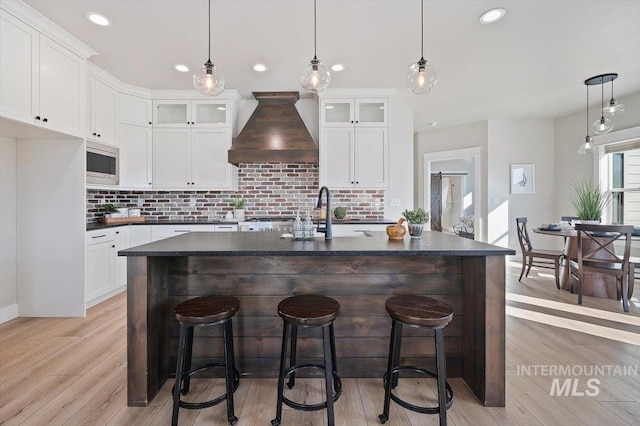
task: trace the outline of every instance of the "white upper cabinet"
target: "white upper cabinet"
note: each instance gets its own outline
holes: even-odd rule
[[[0,10],[0,112],[2,116],[70,135],[84,137],[85,69],[85,60],[11,15],[4,10]]]
[[[230,127],[230,101],[224,100],[154,100],[153,105],[153,119],[154,127],[188,127],[199,128]]]
[[[389,115],[388,106],[388,98],[374,98],[333,97],[320,99],[320,145],[319,176],[320,184],[337,189],[383,189],[388,188],[389,151],[388,130]]]
[[[151,100],[140,97],[122,93],[118,93],[117,112],[117,122],[120,124],[125,124],[144,127],[151,127],[152,123],[152,104]]]
[[[336,99],[321,99],[320,122],[321,126],[335,127],[354,126],[388,127],[388,100],[383,98],[369,98],[361,99],[340,98]]]
[[[119,186],[123,188],[132,189],[148,189],[152,187],[152,131],[150,127],[137,126],[126,124],[118,124],[117,139],[119,144],[120,162],[120,173]]]
[[[87,138],[93,140],[114,145],[117,144],[116,135],[116,108],[117,92],[113,89],[95,78],[87,77],[87,95],[88,115]]]

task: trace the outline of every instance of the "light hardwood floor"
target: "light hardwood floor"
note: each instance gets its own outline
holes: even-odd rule
[[[640,306],[637,293],[632,301],[629,315],[622,312],[621,302],[586,297],[583,306],[577,306],[577,296],[556,289],[551,276],[536,269],[521,284],[517,280],[520,266],[516,263],[507,263],[507,391],[505,408],[486,408],[479,403],[461,379],[450,379],[454,392],[454,405],[448,413],[449,425],[640,425]],[[19,318],[0,326],[0,425],[165,425],[170,423],[171,413],[170,382],[165,385],[148,408],[126,407],[126,295],[121,294],[89,310],[87,318]],[[344,379],[343,394],[336,404],[336,424],[349,426],[377,425],[383,396],[381,379]],[[235,395],[238,425],[268,425],[275,413],[275,379],[244,379]],[[200,411],[180,410],[180,425],[226,425],[224,404]],[[398,392],[417,403],[435,403],[434,383],[423,379],[403,379]],[[404,410],[392,402],[389,425],[414,425],[437,424],[437,415],[423,415]],[[326,425],[325,412],[300,412],[284,407],[283,425]],[[631,374],[581,374],[559,375],[542,369],[554,366],[589,369],[610,366],[631,367]],[[322,382],[317,379],[299,380],[291,395],[295,400],[318,401]],[[219,379],[193,380],[191,396],[195,398],[223,393],[223,381]],[[554,378],[562,385],[568,378],[575,395],[550,395]],[[587,386],[587,379],[596,379],[600,383],[591,382],[592,387]]]

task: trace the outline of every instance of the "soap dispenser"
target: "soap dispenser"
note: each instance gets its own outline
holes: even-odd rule
[[[304,230],[304,226],[300,217],[299,212],[298,212],[293,225],[293,238],[296,239],[300,239],[304,238],[305,235]]]
[[[312,240],[313,240],[315,231],[313,223],[309,212],[307,212],[307,216],[306,220],[304,224],[304,235],[305,239]]]

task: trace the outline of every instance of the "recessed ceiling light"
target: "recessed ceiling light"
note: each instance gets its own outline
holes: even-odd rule
[[[332,71],[339,72],[345,69],[345,67],[343,64],[337,63],[338,64],[333,64],[330,68]]]
[[[438,125],[438,122],[434,122],[436,121],[427,123],[429,126],[434,127]]]
[[[252,68],[254,71],[259,72],[263,72],[267,70],[267,66],[264,64],[258,63],[254,65],[253,64]]]
[[[180,72],[184,72],[185,73],[189,71],[189,67],[183,64],[176,64],[175,67],[176,70]]]
[[[111,26],[111,22],[109,19],[102,15],[97,13],[91,12],[90,12],[86,14],[86,18],[95,24],[100,26],[104,26],[106,27]]]
[[[484,24],[488,24],[493,23],[503,18],[506,13],[505,9],[501,8],[495,8],[489,10],[485,12],[479,17],[479,21]]]

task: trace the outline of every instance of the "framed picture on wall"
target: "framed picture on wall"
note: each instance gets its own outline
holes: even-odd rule
[[[534,164],[510,164],[510,172],[511,194],[532,194],[535,192],[534,177]]]

